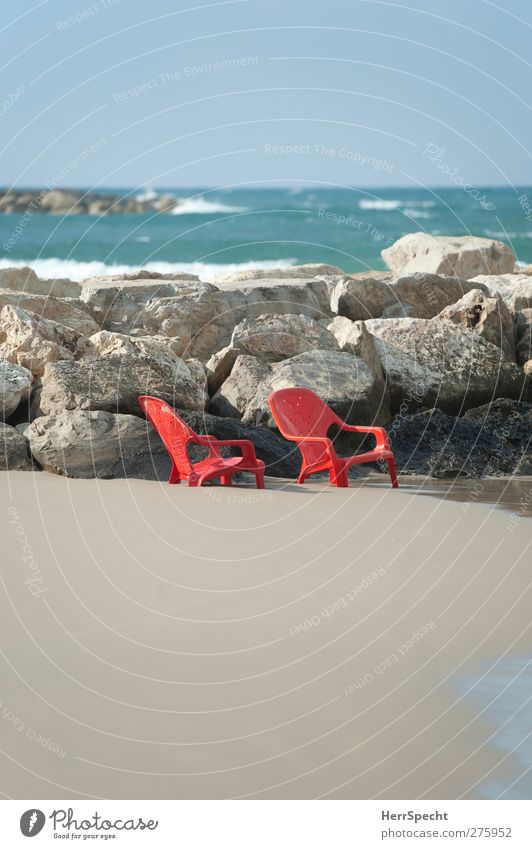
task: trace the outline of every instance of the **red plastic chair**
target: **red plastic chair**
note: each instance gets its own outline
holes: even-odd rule
[[[305,388],[289,388],[273,392],[269,397],[269,403],[275,421],[282,435],[287,439],[297,443],[302,455],[302,466],[298,480],[301,484],[308,476],[321,471],[329,470],[331,484],[341,487],[348,487],[348,470],[353,465],[381,460],[385,460],[388,464],[392,487],[398,488],[394,457],[390,447],[386,430],[379,427],[352,426],[345,423],[313,392]],[[326,435],[333,424],[346,432],[374,434],[376,441],[375,448],[365,453],[348,457],[341,457],[336,454],[332,440]]]
[[[159,434],[172,460],[172,469],[168,483],[175,484],[187,479],[189,486],[199,486],[206,481],[219,478],[223,486],[231,486],[233,475],[237,472],[250,472],[255,475],[257,488],[264,489],[264,463],[256,457],[254,443],[248,440],[219,440],[213,436],[196,434],[167,402],[152,396],[139,396],[138,401],[145,414]],[[193,464],[186,450],[190,443],[195,443],[209,448],[209,457]],[[242,457],[223,457],[218,450],[223,446],[235,446],[242,450]]]

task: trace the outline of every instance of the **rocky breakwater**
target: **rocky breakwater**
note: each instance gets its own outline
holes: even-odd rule
[[[156,195],[147,197],[83,191],[53,188],[46,190],[16,190],[4,188],[0,190],[0,213],[9,214],[39,213],[55,215],[103,215],[157,213],[170,213],[178,203],[172,195]]]
[[[321,395],[347,422],[387,425],[403,473],[479,475],[486,474],[530,473],[532,277],[506,268],[508,250],[460,241],[460,251],[468,255],[461,267],[466,277],[451,273],[458,262],[456,240],[448,239],[454,265],[433,271],[424,252],[422,270],[394,266],[388,271],[348,275],[335,266],[300,266],[272,271],[252,270],[205,281],[189,275],[136,274],[92,279],[69,287],[69,281],[43,281],[28,271],[21,282],[20,269],[6,269],[0,276],[0,406],[4,449],[0,459],[3,468],[41,468],[60,474],[85,477],[135,476],[161,479],[169,470],[165,449],[137,405],[138,394],[157,394],[183,412],[194,428],[227,438],[252,438],[270,474],[293,476],[297,471],[297,452],[275,430],[266,399],[272,390],[305,385]],[[434,265],[446,252],[440,238]],[[500,264],[485,273],[488,257]],[[507,433],[500,433],[506,415],[510,421]],[[503,438],[504,452],[495,450]]]

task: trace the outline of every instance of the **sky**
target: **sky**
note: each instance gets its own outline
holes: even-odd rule
[[[405,0],[326,0],[231,0],[227,3],[185,0],[26,0],[6,5],[0,29],[1,82],[0,107],[0,184],[7,186],[138,187],[271,186],[284,182],[347,186],[452,186],[459,177],[470,186],[532,185],[530,142],[532,135],[532,57],[532,5],[529,0]]]

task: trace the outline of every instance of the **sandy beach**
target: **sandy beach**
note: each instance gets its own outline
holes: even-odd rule
[[[345,490],[270,479],[264,493],[246,487],[190,489],[142,480],[73,480],[43,473],[12,472],[0,475],[3,549],[0,741],[4,796],[18,798],[484,798],[518,784],[526,769],[518,746],[499,743],[502,720],[471,697],[463,683],[501,661],[532,656],[530,569],[530,480],[468,482],[444,500],[446,484],[427,482],[428,498],[411,478],[396,492],[375,476]],[[505,509],[489,502],[505,489]]]

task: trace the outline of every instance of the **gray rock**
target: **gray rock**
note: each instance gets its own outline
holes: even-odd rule
[[[187,409],[203,410],[206,402],[206,376],[203,370],[202,384],[197,366],[190,366],[170,351],[164,343],[152,339],[148,342],[116,334],[112,345],[99,356],[90,356],[74,362],[64,361],[48,364],[45,369],[40,404],[43,413],[50,414],[65,410],[79,409],[90,410],[106,410],[110,412],[140,412],[137,397],[142,394],[151,394],[162,398],[172,404]]]
[[[24,430],[33,456],[45,471],[74,478],[121,478],[168,479],[171,467],[171,463],[163,444],[151,426],[144,420],[132,415],[113,414],[109,412],[73,410],[38,418]]]
[[[394,297],[394,304],[408,304],[412,309],[412,316],[417,318],[430,319],[439,314],[441,310],[459,300],[468,291],[475,288],[475,284],[454,277],[425,273],[414,273],[394,278],[388,285]]]
[[[331,281],[329,286],[331,310],[333,314],[346,317],[353,321],[379,317],[387,307],[395,304],[397,300],[385,279],[372,273],[365,276],[345,277]]]
[[[391,398],[392,412],[414,410],[420,407],[436,407],[453,414],[486,403],[496,397],[528,398],[530,386],[515,363],[508,359],[504,353],[481,336],[437,318],[430,320],[405,318],[401,319],[380,319],[366,321],[366,327],[374,336]]]
[[[349,423],[365,424],[380,423],[389,417],[387,401],[380,396],[375,377],[367,363],[349,353],[333,351],[309,351],[279,363],[273,364],[269,375],[259,385],[255,394],[246,406],[243,418],[244,423],[265,423],[273,427],[275,425],[269,409],[268,396],[272,391],[290,387],[305,387],[310,389],[323,399],[340,417]]]
[[[29,398],[31,392],[32,376],[29,371],[21,366],[12,363],[5,359],[0,359],[0,421],[6,421],[15,411],[20,403]]]
[[[515,264],[515,257],[510,247],[497,240],[468,236],[451,237],[447,236],[433,236],[427,233],[420,232],[406,235],[381,252],[386,264],[394,273],[404,275],[416,272],[425,272],[453,276],[467,280],[479,274],[502,274],[513,271]]]
[[[230,374],[210,401],[209,410],[218,416],[241,418],[262,381],[269,375],[270,369],[269,365],[263,361],[250,355],[242,354],[237,357]],[[248,423],[255,424],[252,419]]]
[[[73,359],[75,349],[79,334],[61,324],[15,306],[7,305],[0,310],[0,355],[5,358],[26,368],[36,377],[42,376],[46,364],[62,359]]]
[[[236,326],[232,335],[231,346],[239,349],[244,353],[257,357],[268,362],[275,362],[292,357],[309,350],[338,350],[338,344],[334,336],[321,323],[304,315],[270,315],[266,314],[252,319],[245,319]]]
[[[491,297],[495,297],[497,294],[501,296],[509,310],[513,313],[532,308],[532,277],[524,274],[516,274],[484,275],[482,274],[471,279],[471,282],[478,284],[485,288],[487,292]]]
[[[449,321],[465,329],[472,330],[503,351],[510,360],[516,360],[516,335],[513,317],[500,295],[489,297],[479,289],[473,289],[454,304],[443,309],[438,318]]]
[[[0,471],[31,471],[33,466],[29,452],[27,439],[13,427],[2,422],[0,425]]]
[[[79,335],[89,336],[101,329],[90,314],[85,304],[79,300],[66,298],[59,298],[0,289],[0,310],[7,305],[14,306],[35,314],[40,318],[52,320],[70,330],[74,331]]]
[[[212,278],[210,282],[218,286],[222,284],[239,283],[246,281],[255,280],[308,278],[325,275],[340,275],[344,274],[343,270],[335,266],[324,264],[312,263],[296,266],[289,266],[281,268],[257,268],[243,269],[235,272],[221,273]]]
[[[81,291],[81,284],[67,279],[41,279],[29,266],[0,269],[0,288],[14,291],[47,296],[77,298]]]
[[[515,317],[515,324],[517,336],[517,341],[516,352],[518,362],[523,365],[532,359],[532,309],[526,309],[517,313]]]
[[[213,354],[206,364],[206,368],[208,384],[208,390],[210,396],[214,395],[221,385],[229,376],[238,356],[242,353],[239,349],[228,345]]]
[[[418,317],[416,309],[411,304],[399,302],[386,308],[380,317],[384,319],[387,318],[393,318]]]
[[[147,307],[153,300],[177,297],[188,298],[217,291],[208,284],[199,282],[195,279],[175,280],[158,278],[144,278],[109,280],[104,279],[99,282],[85,283],[80,297],[102,329],[119,332],[130,332],[136,329],[141,329],[145,326],[144,313]],[[162,335],[177,335],[174,333],[166,333]]]

